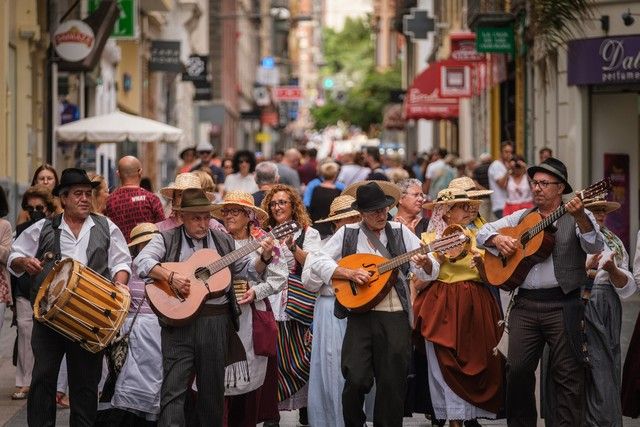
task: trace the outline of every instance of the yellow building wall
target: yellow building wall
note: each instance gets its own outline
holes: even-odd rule
[[[142,104],[142,90],[143,86],[141,64],[141,49],[138,41],[126,41],[122,40],[117,43],[121,50],[121,61],[118,65],[117,70],[117,80],[118,84],[117,101],[118,107],[127,112],[140,115]],[[123,79],[125,72],[131,76],[131,88],[128,92],[124,92]]]

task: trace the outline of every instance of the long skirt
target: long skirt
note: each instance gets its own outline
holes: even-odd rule
[[[640,363],[637,362],[640,360],[640,314],[638,314],[632,336],[629,345],[625,360],[622,378],[622,412],[624,416],[635,418],[640,417]]]
[[[478,416],[494,416],[503,405],[503,384],[504,364],[502,358],[493,354],[493,349],[499,341],[501,329],[498,325],[500,313],[495,299],[484,285],[474,282],[465,282],[447,283],[435,281],[423,292],[417,296],[414,302],[414,311],[416,315],[416,327],[428,343],[427,352],[429,367],[429,385],[435,414],[438,419],[470,419],[474,413]],[[460,401],[468,403],[469,408],[459,406]]]
[[[286,321],[277,321],[278,331],[277,357],[278,361],[278,397],[280,410],[295,410],[307,406],[307,397],[310,366],[312,337],[310,328],[296,321],[290,320]]]

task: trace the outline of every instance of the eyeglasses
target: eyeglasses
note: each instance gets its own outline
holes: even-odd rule
[[[459,208],[465,211],[466,212],[472,212],[476,210],[476,206],[473,205],[469,203],[458,203],[454,205],[455,208]]]
[[[45,211],[45,207],[44,205],[40,205],[30,206],[30,205],[26,207],[26,211],[30,213],[33,213],[34,211],[43,212]]]
[[[230,215],[233,216],[237,216],[244,212],[244,208],[224,208],[220,210],[220,213],[224,216]]]
[[[247,159],[241,159],[237,162],[240,164],[245,163],[249,163],[251,162]]]
[[[75,198],[79,199],[83,197],[83,196],[89,199],[91,199],[92,195],[92,190],[82,191],[84,190],[75,190],[75,191],[68,193]]]
[[[542,181],[531,180],[529,181],[531,189],[537,187],[535,186],[540,186],[540,188],[544,190],[545,189],[551,184],[556,184],[554,185],[561,184],[561,182],[554,181],[556,182],[542,180]]]
[[[206,154],[207,155],[213,153],[210,151],[198,151],[198,153],[197,151],[198,155],[202,155]]]
[[[276,206],[283,207],[287,206],[290,202],[286,200],[274,200],[269,203],[269,207],[271,208],[275,208]]]
[[[403,194],[414,197],[415,198],[425,199],[426,201],[426,195],[423,193],[412,193],[406,192]]]

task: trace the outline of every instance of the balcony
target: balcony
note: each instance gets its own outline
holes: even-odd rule
[[[505,10],[505,0],[467,0],[467,21],[470,28],[475,29],[478,25],[487,26],[502,26],[510,24],[514,19],[513,15]]]

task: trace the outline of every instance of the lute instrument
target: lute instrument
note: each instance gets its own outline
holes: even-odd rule
[[[175,326],[184,325],[197,315],[205,301],[211,298],[219,297],[223,295],[231,283],[231,273],[228,266],[258,249],[262,241],[270,237],[277,240],[295,232],[300,228],[293,220],[278,226],[265,235],[226,255],[221,257],[215,249],[199,249],[186,260],[181,262],[167,262],[159,264],[164,268],[175,273],[180,273],[188,277],[190,281],[190,290],[188,295],[183,295],[173,287],[166,280],[155,280],[144,287],[151,307],[157,315],[170,325]]]
[[[443,233],[444,237],[440,238],[409,252],[390,259],[374,254],[355,254],[347,256],[338,261],[339,266],[350,269],[357,269],[362,268],[368,271],[370,278],[366,284],[359,285],[352,281],[344,279],[333,279],[332,284],[338,302],[352,312],[365,312],[376,306],[387,295],[397,278],[397,269],[404,264],[409,262],[414,255],[423,254],[436,251],[443,252],[468,243],[470,239],[465,233],[450,229],[451,225]]]
[[[516,252],[508,257],[501,255],[493,255],[490,251],[485,251],[484,260],[484,267],[487,279],[490,284],[511,292],[521,285],[534,265],[543,261],[551,255],[555,241],[553,223],[567,213],[566,206],[564,203],[544,219],[537,211],[533,211],[521,219],[520,223],[514,227],[507,227],[497,230],[499,234],[515,238],[519,243]],[[596,183],[575,194],[582,200],[589,199],[606,195],[611,186],[609,178]]]

